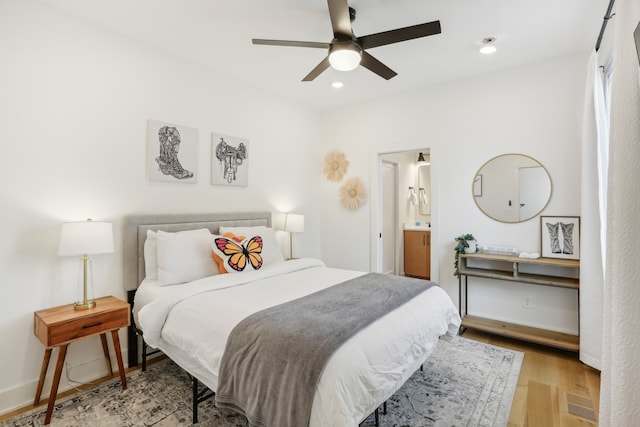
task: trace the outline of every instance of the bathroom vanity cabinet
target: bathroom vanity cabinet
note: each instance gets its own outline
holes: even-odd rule
[[[431,232],[422,230],[404,230],[404,274],[407,276],[430,280],[430,242]]]

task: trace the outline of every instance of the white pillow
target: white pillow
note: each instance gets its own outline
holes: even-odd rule
[[[276,241],[274,229],[266,226],[242,227],[229,227],[221,226],[219,230],[219,234],[231,233],[237,236],[242,236],[248,239],[258,235],[262,238],[263,246],[261,256],[265,265],[269,265],[278,262],[285,261],[281,250]]]
[[[157,233],[151,230],[147,230],[147,237],[144,244],[145,277],[147,279],[153,280],[157,280],[157,272],[158,268],[157,263]]]
[[[158,270],[157,277],[161,285],[168,285],[188,282],[193,280],[218,274],[217,266],[213,259],[211,251],[212,235],[207,229],[199,229],[170,233],[157,231],[157,262]]]

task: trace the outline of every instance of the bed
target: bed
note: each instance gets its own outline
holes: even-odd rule
[[[197,422],[197,403],[219,391],[217,398],[224,401],[228,360],[236,330],[248,320],[282,307],[287,316],[299,305],[317,295],[326,295],[349,284],[360,286],[367,281],[386,282],[398,277],[330,268],[318,260],[307,258],[284,261],[273,246],[270,212],[171,215],[128,215],[123,222],[124,283],[132,308],[132,325],[129,331],[129,366],[138,365],[140,336],[152,347],[159,349],[187,372],[193,378],[194,422]],[[416,371],[435,349],[439,339],[456,336],[460,323],[458,312],[448,295],[436,285],[410,296],[380,317],[365,323],[330,352],[313,385],[308,425],[313,427],[356,426],[388,399]],[[227,241],[245,239],[247,249],[258,241],[245,237],[260,229],[260,256],[253,260],[249,250],[216,261],[213,275],[204,270],[195,278],[189,277],[190,272],[203,267],[180,266],[171,270],[185,249],[171,239],[187,234],[201,237],[205,230],[213,235],[212,251],[223,257],[226,247],[217,241],[222,231],[231,230],[241,236],[227,233]],[[380,304],[372,295],[357,300],[368,314]],[[268,352],[262,350],[251,356],[250,366],[258,366]],[[415,288],[416,284],[426,282],[415,279],[405,279],[412,282],[401,285]],[[303,313],[299,323],[312,322]],[[227,268],[232,274],[217,274],[218,270]],[[249,347],[245,347],[234,353],[245,354]],[[241,272],[237,271],[239,262],[244,264]],[[198,384],[203,384],[206,391],[199,390]],[[148,257],[153,252],[158,259]],[[189,263],[197,257],[189,256]],[[378,285],[389,287],[388,282]]]

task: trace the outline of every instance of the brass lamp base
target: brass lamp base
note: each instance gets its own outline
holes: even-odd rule
[[[74,305],[74,310],[78,311],[79,310],[84,310],[88,309],[93,308],[97,305],[96,304],[94,300],[88,300],[90,301],[82,302],[75,302]]]
[[[83,254],[81,259],[82,259],[83,280],[82,285],[83,293],[83,297],[82,301],[78,301],[74,303],[74,309],[75,311],[90,309],[96,306],[95,300],[87,298],[88,294],[87,289],[89,280],[93,283],[91,267],[91,261],[88,254]]]

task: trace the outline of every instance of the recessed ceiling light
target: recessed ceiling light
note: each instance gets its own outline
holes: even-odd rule
[[[339,81],[336,81],[331,84],[332,87],[338,89],[338,88],[342,88],[344,86],[343,82]]]
[[[485,54],[491,54],[495,52],[497,50],[494,44],[496,40],[496,38],[492,37],[488,37],[483,39],[480,43],[481,43],[480,53]]]

